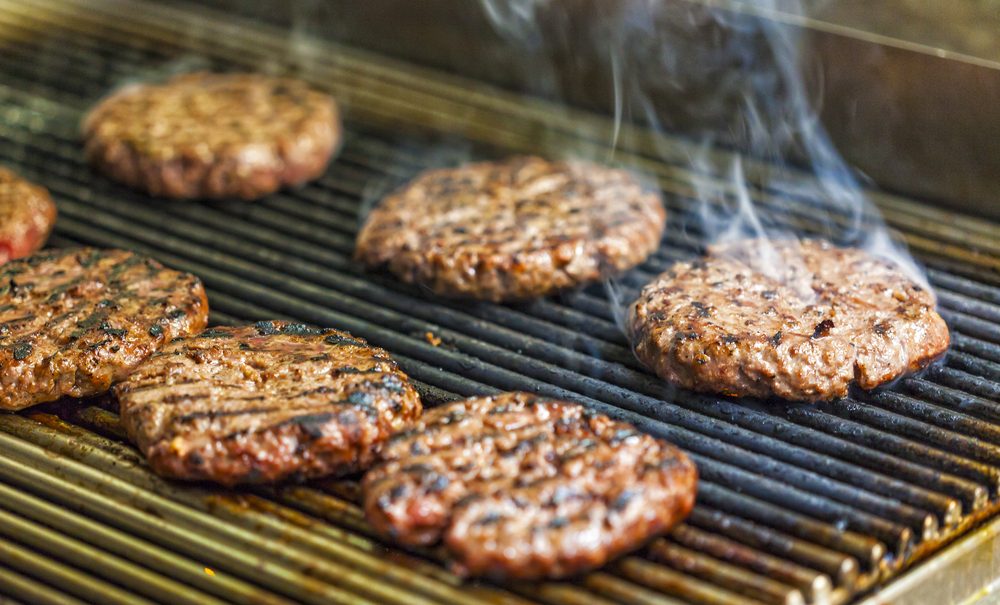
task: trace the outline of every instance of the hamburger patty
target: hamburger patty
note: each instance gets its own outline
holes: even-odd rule
[[[366,516],[380,534],[406,545],[430,545],[443,541],[459,574],[521,579],[558,578],[599,567],[612,558],[636,548],[684,518],[694,505],[696,468],[685,455],[672,446],[580,406],[521,392],[456,402],[432,410],[408,430],[391,437],[380,453],[381,463],[366,474],[362,484]]]
[[[405,281],[425,285],[438,294],[500,301],[541,296],[632,268],[656,249],[665,226],[665,211],[657,194],[645,189],[631,173],[580,161],[552,162],[535,157],[519,157],[500,162],[491,162],[425,172],[404,188],[388,196],[372,211],[357,238],[356,258],[373,267],[385,266]]]
[[[416,391],[386,352],[344,332],[278,321],[262,321],[252,326],[212,328],[194,337],[176,340],[139,367],[128,379],[115,387],[124,428],[157,472],[168,477],[211,480],[227,485],[316,477],[358,471],[371,463],[374,449],[394,430],[421,414],[421,405]]]
[[[85,248],[45,250],[0,266],[0,409],[15,410],[65,397],[87,397],[104,392],[172,338],[200,331],[207,323],[208,307],[202,283],[192,275],[171,270],[151,259],[128,251]]]
[[[629,320],[630,335],[637,357],[664,379],[691,389],[735,396],[780,397],[793,400],[818,401],[844,396],[852,382],[867,390],[924,366],[947,349],[950,340],[947,327],[935,308],[934,294],[907,278],[899,268],[856,249],[837,248],[824,241],[780,241],[748,240],[710,250],[708,256],[694,262],[679,262],[646,286],[632,308]]]
[[[113,179],[153,195],[174,198],[260,198],[284,186],[302,183],[321,176],[341,139],[338,110],[332,98],[297,80],[252,74],[221,74],[196,73],[176,77],[163,84],[147,84],[128,86],[100,102],[84,119],[85,153],[88,161]]]
[[[30,254],[43,246],[56,220],[57,210],[46,189],[26,181],[7,169],[0,167],[0,264]]]

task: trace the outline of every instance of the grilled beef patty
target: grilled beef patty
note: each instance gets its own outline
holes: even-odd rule
[[[599,567],[612,558],[636,548],[684,518],[693,506],[697,471],[691,461],[676,448],[583,407],[524,393],[508,393],[496,396],[472,399],[433,409],[408,430],[392,436],[380,452],[381,463],[366,474],[362,484],[366,516],[380,534],[406,545],[430,545],[443,541],[459,574],[521,579],[558,578]]]
[[[867,390],[922,367],[946,350],[950,341],[947,326],[936,311],[934,294],[908,279],[899,268],[856,249],[837,248],[823,241],[779,241],[750,240],[710,250],[708,256],[694,262],[680,262],[646,286],[631,310],[629,322],[632,343],[639,359],[664,379],[690,389],[734,396],[779,397],[793,400],[818,401],[844,396],[852,382]]]
[[[56,207],[45,188],[26,181],[7,169],[0,167],[0,264],[28,255],[42,247],[51,231],[57,216]]]
[[[357,239],[356,257],[371,267],[385,266],[405,281],[424,285],[441,295],[501,301],[541,296],[629,269],[644,260],[658,245],[665,226],[665,211],[658,195],[643,188],[636,178],[627,172],[580,161],[552,162],[535,157],[520,157],[501,162],[491,162],[425,172],[408,185],[387,197],[371,212]]]
[[[211,480],[227,485],[307,478],[359,470],[371,463],[374,449],[391,433],[422,412],[417,392],[385,351],[343,332],[278,321],[262,321],[253,326],[212,328],[194,337],[176,340],[139,367],[128,379],[115,387],[124,428],[157,472],[168,477]]]
[[[260,198],[284,186],[302,183],[322,175],[341,138],[338,111],[332,98],[297,80],[250,74],[220,74],[198,73],[179,76],[161,85],[148,84],[128,86],[100,102],[83,121],[87,160],[116,181],[157,196],[173,198]]]
[[[128,251],[85,248],[45,250],[0,266],[0,409],[15,410],[65,397],[87,397],[107,391],[113,382],[123,379],[140,363],[172,338],[200,331],[207,323],[208,306],[201,282],[192,275],[168,269],[152,259]]]

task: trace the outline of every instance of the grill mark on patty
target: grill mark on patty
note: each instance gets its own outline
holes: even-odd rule
[[[419,398],[407,378],[387,358],[385,352],[344,333],[280,321],[267,321],[240,328],[220,327],[188,339],[173,341],[116,388],[126,431],[150,460],[155,471],[174,478],[213,480],[227,485],[305,478],[353,472],[370,464],[374,449],[393,431],[420,413]],[[331,336],[352,341],[349,347],[326,342]],[[170,383],[173,376],[185,376],[182,382]],[[189,458],[194,451],[199,461]]]
[[[510,393],[452,403],[429,411],[422,420],[389,439],[380,451],[380,464],[366,474],[361,485],[366,516],[378,533],[402,544],[429,546],[442,542],[456,570],[463,574],[522,579],[559,578],[584,571],[637,547],[683,518],[693,505],[696,472],[690,461],[674,448],[604,416],[587,412],[578,406],[525,393]],[[563,540],[561,532],[593,531],[592,541]],[[538,553],[531,546],[541,545]]]
[[[341,136],[338,108],[331,97],[298,80],[275,78],[259,74],[222,74],[200,73],[179,75],[163,83],[136,84],[117,91],[99,102],[83,119],[86,160],[113,179],[153,195],[172,198],[227,199],[232,198],[255,199],[285,186],[306,182],[321,175],[337,147]],[[296,90],[295,96],[284,94],[280,90]]]
[[[370,213],[357,238],[355,257],[372,268],[386,267],[404,281],[423,285],[442,295],[500,301],[537,297],[624,271],[639,263],[658,247],[665,223],[665,212],[658,194],[643,187],[633,174],[581,161],[551,162],[535,157],[522,157],[426,172],[388,196]]]
[[[141,329],[157,311],[148,304],[151,299],[166,295],[181,311],[181,315],[164,324],[164,330],[170,338],[203,328],[207,318],[207,304],[202,286],[194,276],[166,269],[150,259],[128,251],[85,248],[67,248],[51,253],[47,251],[6,264],[1,274],[7,279],[16,279],[15,285],[0,291],[0,350],[7,350],[7,361],[0,355],[0,362],[13,386],[0,389],[0,409],[18,409],[68,396],[80,398],[104,393],[112,382],[123,379],[139,361],[155,352],[162,343],[153,340]],[[148,296],[138,294],[137,289],[150,292]]]

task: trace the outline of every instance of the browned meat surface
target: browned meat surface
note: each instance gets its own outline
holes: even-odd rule
[[[467,297],[497,301],[537,297],[629,269],[644,260],[657,247],[665,225],[665,211],[657,194],[643,188],[637,179],[627,172],[580,161],[552,162],[533,157],[519,157],[502,162],[482,163],[425,172],[405,187],[387,197],[372,211],[358,237],[355,257],[372,267],[385,266],[405,281],[424,285],[441,295]]]
[[[407,546],[444,543],[459,574],[521,579],[558,578],[599,567],[614,557],[637,548],[683,519],[694,505],[697,472],[692,462],[674,447],[578,405],[551,400],[526,393],[509,393],[450,404],[429,411],[420,422],[391,438],[381,451],[381,464],[369,471],[362,481],[365,513],[377,532]]]
[[[375,446],[422,412],[419,397],[405,375],[385,351],[343,332],[278,321],[262,321],[252,326],[213,328],[193,337],[176,340],[139,367],[127,380],[116,386],[123,426],[157,472],[168,477],[211,480],[227,485],[307,478],[358,471],[371,463]]]
[[[923,367],[946,350],[950,341],[947,326],[936,311],[934,294],[910,280],[899,268],[856,249],[842,249],[820,241],[779,241],[771,246],[761,240],[750,240],[711,250],[705,259],[678,263],[646,286],[631,310],[629,322],[633,346],[639,359],[663,378],[686,388],[735,396],[777,397],[807,401],[826,400],[846,395],[851,382],[867,390]]]
[[[51,231],[57,216],[56,207],[45,188],[26,181],[7,169],[0,167],[0,264],[12,259],[28,255],[42,247]]]
[[[163,84],[130,85],[100,102],[86,117],[83,124],[87,160],[113,179],[153,195],[174,198],[260,198],[284,186],[302,183],[321,176],[340,141],[341,133],[337,108],[332,98],[296,80],[249,74],[218,74],[199,73],[179,76]]]
[[[140,363],[172,338],[200,331],[207,323],[208,306],[201,282],[192,275],[168,269],[152,259],[128,251],[74,248],[43,251],[0,266],[0,409],[15,410],[65,397],[86,397],[107,391],[113,383],[124,378]]]

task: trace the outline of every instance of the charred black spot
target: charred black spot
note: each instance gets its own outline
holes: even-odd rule
[[[548,434],[543,432],[526,439],[520,441],[515,448],[515,451],[520,454],[528,451],[536,445],[545,441],[548,439]]]
[[[876,334],[880,335],[884,335],[888,332],[890,327],[889,324],[883,321],[878,323],[874,324],[873,329]]]
[[[322,330],[305,324],[298,323],[294,324],[289,324],[283,327],[280,331],[282,334],[289,335],[305,336],[306,335],[317,335],[322,333]]]
[[[201,465],[205,462],[202,456],[196,452],[191,452],[188,456],[188,461],[195,465]]]
[[[239,344],[239,349],[242,350],[246,351],[251,350],[251,346],[248,343],[242,342],[240,343]]]
[[[503,516],[498,513],[494,512],[490,512],[477,520],[474,524],[483,526],[488,525],[492,525],[497,523],[503,519]]]
[[[777,291],[773,290],[766,290],[761,293],[762,297],[767,300],[772,300],[777,297]]]
[[[310,438],[317,439],[323,437],[323,427],[333,419],[333,414],[329,413],[316,413],[303,415],[289,420],[281,424],[298,425]]]
[[[559,529],[568,525],[569,521],[566,517],[558,516],[548,523],[548,527],[552,529]]]
[[[102,328],[107,325],[106,321],[108,316],[108,311],[104,310],[98,310],[76,324],[82,330],[88,330],[96,327],[100,327]]]
[[[739,342],[740,338],[734,335],[724,335],[721,339],[722,344],[735,344]]]
[[[440,492],[446,489],[450,485],[450,481],[448,477],[434,472],[433,477],[426,486],[426,488],[429,492],[434,493]]]
[[[504,404],[495,407],[489,410],[488,414],[492,415],[499,414],[503,414],[508,412],[511,410],[511,406],[507,405],[508,404]]]
[[[128,330],[124,328],[102,328],[105,334],[114,337],[120,338],[125,336],[128,332]]]
[[[565,462],[584,454],[597,446],[597,442],[595,440],[587,438],[580,441],[576,444],[576,447],[567,452],[561,457],[561,461]]]
[[[358,368],[350,366],[344,366],[333,370],[337,374],[363,374],[375,372],[375,370],[367,371],[362,370]]]
[[[825,319],[816,325],[814,332],[810,338],[815,339],[828,336],[831,330],[835,325],[833,321],[829,319]]]
[[[277,329],[272,321],[260,321],[254,324],[254,325],[259,335],[263,336],[267,336],[272,335],[277,333]]]
[[[332,334],[325,337],[324,340],[327,344],[338,346],[363,346],[362,342],[358,340],[336,334]]]
[[[690,304],[695,310],[698,317],[707,318],[711,316],[710,310],[707,306],[702,303],[698,301],[694,301]]]
[[[394,434],[388,438],[388,442],[392,443],[407,439],[420,433],[415,429],[409,429]]]
[[[617,511],[624,510],[637,494],[631,490],[624,490],[615,498],[611,504],[611,509]]]
[[[183,317],[185,314],[185,310],[177,308],[167,313],[167,317],[170,319],[177,319]]]
[[[781,331],[777,331],[770,339],[770,343],[774,346],[779,345],[782,341],[783,335]]]
[[[421,476],[428,475],[436,472],[434,470],[430,465],[418,463],[419,464],[412,464],[401,468],[401,472]]]
[[[232,334],[228,331],[221,329],[214,328],[205,331],[199,334],[197,338],[231,338]]]
[[[440,422],[443,424],[448,425],[462,420],[467,416],[463,410],[454,410],[443,417]]]
[[[102,253],[98,250],[92,250],[87,253],[77,257],[78,262],[83,268],[88,268],[95,264],[102,257]]]
[[[24,360],[26,358],[30,355],[33,349],[32,344],[24,342],[18,342],[11,347],[13,358],[18,361]]]

